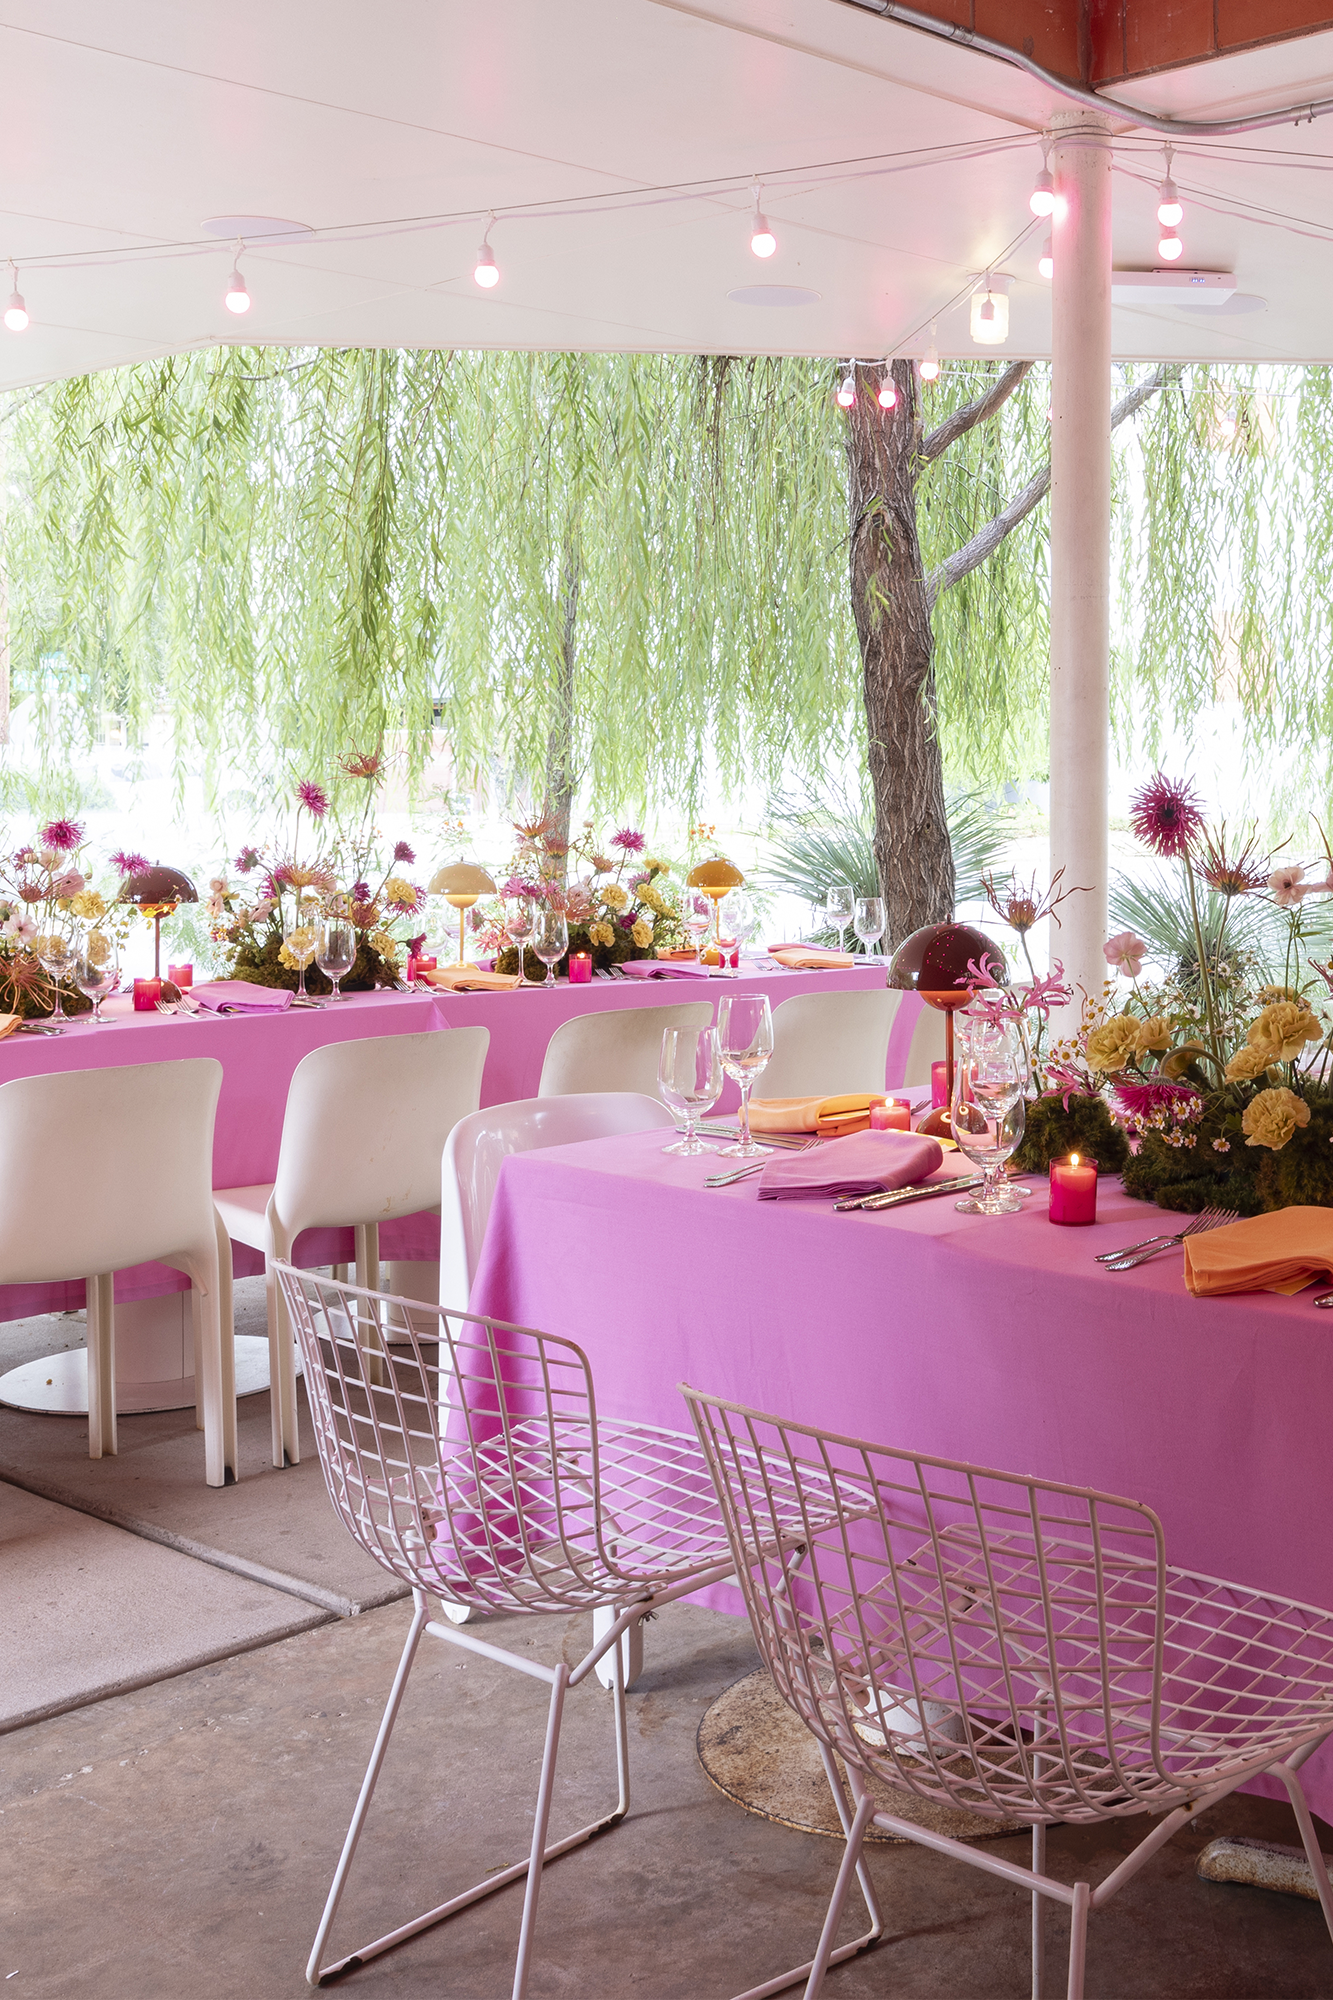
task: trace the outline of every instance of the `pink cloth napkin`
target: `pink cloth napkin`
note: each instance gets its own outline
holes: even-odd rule
[[[291,1006],[294,995],[290,990],[266,987],[242,980],[218,980],[197,984],[191,989],[193,996],[203,1008],[223,1014],[253,1013],[258,1014],[283,1012]]]
[[[826,1142],[813,1150],[778,1155],[766,1165],[759,1179],[758,1190],[760,1199],[826,1198],[837,1199],[899,1188],[924,1180],[942,1165],[943,1151],[936,1139],[920,1134],[868,1131]]]
[[[710,976],[710,968],[691,961],[668,961],[641,959],[624,961],[620,969],[626,976],[643,979],[658,978],[706,978]]]

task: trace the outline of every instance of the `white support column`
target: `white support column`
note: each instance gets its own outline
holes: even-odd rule
[[[1053,116],[1053,172],[1059,205],[1053,220],[1050,596],[1050,814],[1052,873],[1064,866],[1063,889],[1085,885],[1091,893],[1073,896],[1062,907],[1060,929],[1052,924],[1051,954],[1063,962],[1078,1003],[1056,1030],[1068,1033],[1077,1020],[1080,987],[1096,996],[1107,973],[1103,952],[1107,912],[1111,450],[1110,441],[1111,293],[1111,158],[1108,125],[1095,113],[1070,110]]]

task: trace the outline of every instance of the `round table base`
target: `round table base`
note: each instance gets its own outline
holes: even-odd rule
[[[87,1349],[78,1347],[24,1364],[0,1376],[0,1404],[34,1413],[73,1416],[87,1416]],[[119,1416],[192,1407],[196,1397],[192,1375],[151,1382],[116,1381],[116,1406]],[[269,1359],[267,1338],[238,1335],[234,1340],[237,1397],[264,1391],[269,1387]]]

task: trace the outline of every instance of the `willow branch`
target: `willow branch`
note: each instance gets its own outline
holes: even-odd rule
[[[1021,383],[1034,364],[1028,360],[1010,364],[995,380],[986,394],[954,412],[924,438],[919,448],[918,457],[923,464],[931,462],[976,425],[994,416]]]
[[[1000,514],[996,516],[954,554],[932,571],[926,580],[927,601],[932,610],[942,592],[987,560],[1005,539],[1045,497],[1050,485],[1051,470],[1049,460]],[[1164,364],[1120,399],[1112,409],[1109,427],[1113,431],[1135,414],[1153,395],[1179,378],[1181,370],[1177,364]]]

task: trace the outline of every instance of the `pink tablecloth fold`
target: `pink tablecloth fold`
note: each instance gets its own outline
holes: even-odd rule
[[[205,1008],[218,1013],[255,1014],[281,1013],[290,1008],[294,996],[290,990],[266,987],[242,980],[219,980],[200,983],[192,988],[193,997]]]
[[[829,1141],[808,1152],[781,1154],[766,1165],[757,1185],[760,1199],[836,1199],[902,1187],[925,1179],[942,1165],[943,1151],[936,1139],[918,1134],[868,1131]]]

